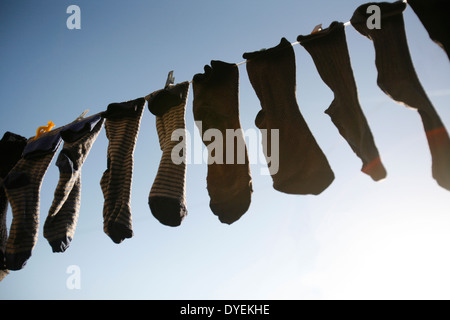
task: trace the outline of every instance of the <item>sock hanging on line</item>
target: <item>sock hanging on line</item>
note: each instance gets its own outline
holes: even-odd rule
[[[61,142],[60,132],[59,128],[43,134],[38,139],[33,141],[29,139],[27,144],[24,149],[22,157],[8,174],[4,180],[5,190],[12,209],[13,218],[6,247],[5,257],[6,263],[6,268],[10,270],[19,270],[23,268],[30,257],[33,249],[37,241],[39,224],[40,190],[44,176]]]
[[[450,20],[448,16],[450,8],[450,4],[448,0],[408,0],[408,4],[413,10],[420,20],[427,31],[430,38],[442,48],[446,52],[449,59],[450,59]]]
[[[450,190],[450,139],[448,133],[434,107],[425,92],[416,74],[411,58],[406,38],[403,15],[406,4],[401,1],[391,3],[368,3],[357,8],[351,19],[351,23],[357,31],[373,41],[375,52],[375,61],[378,73],[377,83],[382,90],[395,101],[417,110],[422,120],[432,159],[432,176],[442,188]],[[368,18],[367,7],[373,4],[379,6],[381,13],[381,29],[368,29],[366,22]]]
[[[268,163],[273,182],[274,189],[289,194],[319,194],[329,186],[334,179],[334,174],[323,152],[317,143],[299,110],[296,98],[296,74],[295,55],[292,46],[286,39],[282,38],[280,44],[272,48],[250,53],[244,53],[243,57],[247,60],[247,72],[251,83],[260,101],[262,107],[255,120],[256,126],[263,132],[267,130],[268,141],[263,143],[263,150],[268,162],[275,152],[279,149],[279,164]],[[271,143],[274,128],[279,132],[278,148]]]
[[[44,225],[44,236],[48,241],[54,252],[63,252],[69,247],[74,235],[77,223],[81,201],[81,168],[91,149],[103,125],[104,121],[100,113],[74,123],[61,129],[61,134],[64,144],[56,162],[60,173],[60,177],[55,192],[53,201]]]
[[[121,103],[113,103],[109,105],[103,115],[106,119],[105,124],[106,135],[109,141],[107,153],[107,169],[103,174],[100,183],[104,197],[103,217],[104,221],[104,232],[111,238],[114,243],[121,243],[124,239],[133,237],[130,197],[131,199],[131,188],[133,172],[133,155],[138,135],[145,102],[144,97],[133,100]]]
[[[204,66],[204,74],[196,74],[193,78],[193,90],[194,94],[193,107],[193,112],[201,137],[208,150],[208,157],[207,188],[210,198],[210,208],[222,223],[231,224],[241,218],[251,204],[252,182],[246,145],[242,131],[239,116],[239,97],[238,90],[239,74],[237,65],[213,60],[210,66]],[[211,137],[205,136],[205,132],[212,133],[218,133]],[[226,132],[234,132],[230,138]]]
[[[7,210],[8,206],[8,201],[3,184],[3,180],[19,160],[26,145],[27,139],[21,136],[10,132],[6,132],[0,142],[0,155],[1,153],[0,162],[0,271],[0,281],[8,272],[5,265],[5,252],[8,235],[6,223]]]
[[[158,171],[149,194],[149,206],[154,217],[164,225],[173,226],[179,226],[187,214],[186,198],[185,193],[186,167],[186,140],[185,111],[189,88],[189,82],[184,82],[152,93],[149,97],[148,102],[148,107],[151,113],[155,115],[156,119],[156,127],[159,139],[160,147],[163,153],[159,165]],[[172,136],[175,131],[177,138],[182,137],[182,141],[172,140]],[[173,160],[173,152],[177,152],[176,157],[182,159]]]
[[[316,33],[304,36],[298,36],[297,40],[308,52],[312,58],[322,79],[334,93],[334,100],[325,112],[328,114],[340,133],[346,140],[352,149],[363,162],[363,166],[361,171],[369,175],[373,180],[377,181],[386,177],[386,171],[382,163],[370,129],[359,102],[356,85],[352,69],[345,35],[344,24],[339,22],[333,22],[329,27]]]

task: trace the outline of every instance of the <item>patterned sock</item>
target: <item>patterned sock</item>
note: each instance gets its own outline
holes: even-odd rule
[[[218,61],[211,61],[211,66],[204,66],[205,74],[196,74],[193,78],[193,90],[194,94],[193,107],[194,119],[202,124],[199,128],[203,142],[208,147],[209,153],[207,179],[207,188],[210,198],[210,208],[222,223],[230,224],[236,221],[248,210],[251,201],[252,187],[252,182],[246,145],[242,132],[239,116],[239,106],[238,87],[239,75],[237,65]],[[215,129],[220,131],[223,143],[217,148],[213,148],[218,143],[206,140],[203,134],[210,129]],[[235,132],[237,136],[227,137],[227,130]],[[212,161],[212,150],[214,150],[214,155],[219,161]],[[233,159],[230,149],[234,144]]]
[[[450,20],[448,19],[449,7],[449,0],[408,0],[408,5],[412,7],[413,10],[420,20],[427,31],[430,38],[442,48],[446,52],[449,59],[450,59],[450,39],[449,35],[450,29]]]
[[[244,53],[243,57],[247,60],[247,70],[250,81],[260,101],[262,107],[255,120],[256,126],[261,130],[267,130],[268,142],[271,140],[272,129],[279,129],[279,164],[277,172],[271,171],[274,189],[289,194],[319,194],[329,186],[334,179],[334,175],[324,154],[317,143],[300,112],[296,99],[296,68],[294,51],[291,44],[283,37],[279,45],[269,49],[248,53]],[[273,151],[272,145],[263,141],[263,150],[266,157]]]
[[[149,194],[149,206],[154,217],[159,220],[162,224],[170,226],[179,226],[187,214],[185,191],[186,167],[186,153],[181,154],[183,160],[179,163],[174,163],[171,153],[176,151],[180,143],[177,141],[172,141],[172,133],[176,130],[185,130],[185,111],[189,88],[189,82],[184,82],[158,91],[151,94],[148,100],[148,107],[151,113],[156,116],[156,125],[160,146],[163,153],[161,159],[157,174]],[[182,144],[185,146],[185,139],[183,138]],[[183,150],[187,150],[184,146]]]
[[[421,117],[432,158],[432,175],[440,186],[450,190],[450,140],[447,130],[426,94],[416,74],[410,55],[406,37],[402,13],[407,5],[401,1],[391,3],[368,3],[357,8],[350,22],[358,32],[372,40],[375,48],[376,65],[378,72],[377,85],[395,101],[417,110]],[[372,4],[379,6],[381,11],[381,29],[368,29],[366,22],[368,18],[367,7]]]
[[[349,55],[343,23],[333,22],[329,27],[316,33],[304,36],[298,36],[297,40],[311,55],[319,73],[322,79],[334,93],[334,100],[325,112],[329,115],[342,136],[344,137],[352,149],[363,162],[363,166],[361,171],[371,176],[373,180],[377,181],[386,177],[386,171],[382,163],[369,126],[361,108],[358,98],[356,84],[354,78]]]
[[[137,99],[121,103],[113,103],[109,105],[104,113],[106,135],[109,141],[107,156],[107,168],[102,177],[100,183],[104,197],[104,206],[103,210],[104,226],[104,232],[116,243],[121,243],[124,239],[133,237],[130,197],[131,199],[131,189],[133,170],[133,155],[138,135],[145,102],[144,98]]]
[[[33,141],[29,140],[23,152],[23,156],[11,170],[4,180],[5,190],[12,209],[13,217],[12,224],[7,243],[5,256],[7,269],[12,270],[19,270],[23,268],[30,257],[33,249],[37,241],[39,224],[40,190],[44,176],[61,142],[60,132],[60,128],[42,134],[38,139]]]
[[[24,148],[25,148],[27,139],[11,132],[6,132],[0,142],[0,154],[2,155],[0,158],[0,268],[3,272],[2,274],[6,276],[7,272],[5,264],[5,252],[8,236],[6,222],[6,218],[8,205],[8,201],[3,184],[3,180],[9,172],[20,159]]]
[[[103,126],[104,120],[101,115],[97,114],[65,127],[61,131],[61,136],[64,141],[63,148],[58,157],[56,164],[58,166],[60,174],[59,182],[55,191],[53,202],[44,225],[44,236],[48,241],[54,252],[63,252],[69,247],[74,235],[77,223],[81,201],[81,169],[83,164],[89,153],[91,148]]]

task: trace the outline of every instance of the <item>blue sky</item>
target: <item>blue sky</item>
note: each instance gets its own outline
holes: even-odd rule
[[[347,40],[361,104],[370,126],[388,175],[383,182],[374,182],[360,171],[361,163],[324,112],[333,99],[332,93],[321,80],[309,54],[299,45],[294,46],[297,68],[297,98],[300,109],[318,143],[326,155],[336,177],[332,185],[319,196],[293,196],[274,191],[270,177],[258,174],[263,164],[252,165],[253,193],[250,210],[233,225],[222,225],[210,210],[206,184],[206,164],[190,164],[187,171],[188,216],[178,228],[165,227],[153,218],[147,203],[148,195],[157,171],[161,154],[153,115],[145,109],[135,152],[132,204],[134,237],[116,245],[103,233],[102,218],[103,197],[99,183],[106,166],[107,139],[103,130],[95,143],[82,169],[82,201],[77,230],[70,248],[63,254],[54,254],[42,234],[42,223],[39,240],[25,269],[10,273],[0,284],[0,299],[324,299],[345,298],[449,298],[450,238],[450,196],[431,178],[431,159],[419,114],[392,101],[377,86],[373,44],[350,27],[346,28]],[[122,1],[2,0],[0,4],[0,63],[1,129],[29,137],[34,135],[37,128],[51,120],[58,126],[68,124],[88,108],[91,114],[105,110],[109,103],[134,99],[163,88],[169,70],[174,70],[175,82],[190,80],[213,60],[240,63],[243,53],[276,46],[283,36],[293,43],[299,34],[308,34],[320,22],[326,28],[333,20],[347,22],[356,8],[365,2],[359,0],[281,1],[206,1]],[[409,47],[419,78],[446,127],[450,129],[450,65],[446,54],[431,39],[410,7],[404,13]],[[254,119],[261,106],[248,80],[244,64],[240,66],[240,118],[243,129],[255,128]],[[45,220],[59,176],[54,160],[46,173],[41,190],[41,222]],[[81,8],[81,30],[68,30],[66,8],[73,3]],[[77,265],[81,272],[81,289],[70,290],[66,285],[68,266]],[[193,135],[198,133],[193,121],[191,87],[186,110],[187,130]]]

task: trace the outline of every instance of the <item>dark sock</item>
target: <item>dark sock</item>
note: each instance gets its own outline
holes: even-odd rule
[[[386,177],[386,171],[382,163],[369,126],[361,108],[358,97],[356,84],[354,78],[349,55],[343,23],[337,22],[333,22],[329,27],[311,35],[299,36],[297,39],[300,43],[311,55],[320,75],[323,80],[334,93],[334,99],[329,108],[325,111],[330,117],[342,136],[344,137],[352,149],[363,162],[362,171],[370,176],[373,180],[377,181]]]
[[[138,135],[145,102],[145,98],[140,98],[135,100],[119,103],[111,103],[103,114],[106,119],[105,124],[106,135],[109,141],[107,155],[107,169],[103,174],[100,183],[104,197],[104,206],[103,210],[104,224],[104,232],[111,238],[114,243],[121,243],[124,239],[133,237],[131,206],[130,202],[131,194],[131,188],[133,172],[133,155]]]
[[[365,4],[357,8],[351,19],[351,23],[358,32],[372,40],[375,48],[376,64],[378,75],[377,83],[380,88],[395,101],[417,110],[421,117],[432,158],[432,175],[440,186],[450,190],[450,140],[446,129],[440,118],[426,94],[416,74],[411,58],[406,38],[403,15],[406,4],[401,1],[391,3],[384,2]],[[381,29],[369,29],[366,22],[368,18],[367,7],[373,4],[379,6],[381,13]]]
[[[17,163],[8,174],[4,180],[5,190],[12,209],[13,219],[7,243],[5,257],[7,270],[19,270],[23,268],[30,257],[33,249],[37,241],[39,224],[40,190],[44,176],[61,142],[60,129],[56,129],[49,132],[42,134],[38,139],[33,141],[30,139],[24,149],[22,158]]]
[[[238,92],[239,80],[239,73],[237,65],[213,60],[210,66],[205,66],[203,74],[196,74],[193,78],[193,90],[194,94],[193,107],[194,118],[198,126],[201,120],[201,128],[198,127],[204,143],[208,148],[209,154],[207,180],[207,187],[210,198],[210,208],[222,223],[230,224],[238,220],[248,209],[251,203],[252,183],[246,144],[242,132],[239,116],[239,96]],[[222,137],[223,149],[215,148],[217,141],[210,141],[204,139],[204,133],[210,129],[215,129],[220,131]],[[227,130],[237,133],[236,137],[227,137]],[[234,156],[231,160],[231,151]],[[230,150],[234,144],[234,150]],[[218,161],[213,161],[217,157]]]
[[[449,59],[450,59],[450,21],[449,17],[450,7],[450,2],[447,0],[408,0],[408,4],[413,10],[420,20],[427,31],[430,38],[440,46],[446,52]]]
[[[172,152],[182,143],[184,147],[181,149],[186,150],[185,129],[185,111],[189,88],[189,82],[184,82],[152,93],[148,99],[148,108],[156,118],[156,127],[159,139],[160,147],[163,152],[159,166],[158,171],[149,194],[149,205],[152,213],[156,219],[165,225],[172,226],[179,226],[187,214],[185,191],[186,167],[186,155],[184,151],[181,163],[175,163],[172,159]],[[183,141],[172,140],[172,135],[175,130],[182,130],[184,134]]]
[[[69,247],[74,235],[77,223],[81,201],[81,168],[91,149],[103,125],[104,121],[100,114],[98,114],[76,122],[61,129],[61,136],[64,141],[63,148],[58,157],[56,164],[59,168],[60,176],[55,192],[53,201],[44,225],[44,236],[48,241],[52,248],[53,252],[63,252]]]
[[[3,272],[2,274],[0,270],[1,275],[6,276],[7,272],[5,264],[5,253],[8,236],[6,222],[6,218],[8,205],[8,201],[3,184],[3,180],[14,166],[19,160],[26,145],[27,140],[26,138],[10,132],[6,132],[0,142],[0,219],[0,268]],[[0,275],[0,281],[2,278]]]
[[[262,109],[258,114],[255,121],[257,127],[261,130],[267,130],[267,143],[263,142],[263,150],[267,160],[274,149],[270,142],[273,128],[279,130],[279,165],[275,167],[268,163],[273,182],[273,186],[276,190],[290,194],[319,194],[329,186],[334,179],[334,175],[324,154],[312,134],[299,109],[296,98],[296,68],[294,51],[291,44],[283,37],[278,46],[265,50],[248,53],[244,53],[243,57],[247,60],[247,70],[250,81],[260,101]]]

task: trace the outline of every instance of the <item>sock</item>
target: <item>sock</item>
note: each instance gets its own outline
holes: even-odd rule
[[[427,31],[430,38],[442,48],[446,52],[449,59],[450,59],[450,39],[449,35],[450,29],[450,21],[448,18],[448,13],[450,8],[448,0],[408,0],[408,4],[413,10]]]
[[[44,236],[48,241],[54,252],[63,252],[69,247],[74,235],[77,223],[81,201],[81,168],[91,149],[91,148],[103,126],[104,120],[101,115],[97,114],[67,126],[61,129],[61,137],[65,142],[56,162],[59,169],[60,175],[59,181],[55,191],[54,198],[44,225]]]
[[[266,142],[263,141],[263,150],[267,160],[275,147],[270,143],[273,128],[279,130],[278,148],[279,152],[279,164],[276,170],[269,170],[272,176],[274,189],[289,194],[319,194],[329,186],[334,179],[334,175],[324,154],[310,131],[308,126],[300,112],[296,99],[296,68],[294,51],[291,44],[283,37],[280,44],[272,48],[250,53],[244,53],[243,57],[247,60],[247,72],[251,83],[260,101],[262,107],[255,120],[255,124],[261,131],[266,130],[269,137]]]
[[[24,149],[22,157],[8,174],[4,180],[4,185],[8,199],[12,209],[13,219],[5,251],[6,268],[10,270],[19,270],[23,268],[30,257],[33,249],[37,241],[39,224],[40,190],[44,176],[61,142],[60,132],[59,128],[43,134],[36,140],[32,141],[30,139]]]
[[[0,142],[0,154],[2,155],[0,158],[0,270],[0,274],[6,276],[9,270],[5,270],[5,252],[8,235],[6,223],[6,218],[8,205],[8,201],[3,184],[3,180],[9,172],[20,159],[24,148],[26,144],[27,139],[19,135],[10,132],[6,132]],[[0,281],[2,279],[0,275]]]
[[[130,199],[133,170],[133,155],[138,135],[145,102],[144,97],[121,103],[113,103],[109,105],[104,113],[106,135],[109,141],[107,156],[107,169],[103,174],[100,183],[104,197],[104,206],[103,210],[104,226],[104,232],[111,238],[114,243],[121,243],[124,239],[133,237],[131,209]]]
[[[426,94],[417,76],[412,62],[407,43],[402,13],[407,5],[401,1],[391,3],[383,2],[374,4],[380,7],[381,13],[381,29],[368,29],[366,22],[368,17],[367,8],[372,2],[358,7],[351,18],[351,23],[358,32],[372,40],[375,48],[375,61],[378,72],[377,85],[395,101],[418,111],[422,121],[430,150],[432,161],[432,175],[440,186],[450,190],[450,139],[446,129],[440,118]]]
[[[237,65],[213,60],[210,66],[205,66],[203,74],[196,74],[193,78],[193,90],[194,94],[193,107],[193,114],[204,144],[208,147],[207,188],[210,199],[210,208],[222,223],[231,224],[241,218],[251,204],[252,182],[246,145],[242,132],[239,116],[239,97],[238,90],[239,74]],[[204,136],[205,132],[217,132],[214,140]],[[227,130],[237,134],[232,137],[227,137]],[[219,132],[222,144],[218,140]]]
[[[185,191],[186,167],[186,156],[185,151],[182,155],[182,161],[175,163],[172,159],[172,152],[175,152],[182,143],[182,150],[186,150],[185,129],[185,111],[189,87],[189,82],[185,82],[157,91],[151,94],[148,100],[148,107],[151,113],[155,115],[156,119],[156,127],[159,139],[160,147],[163,152],[157,174],[149,194],[149,206],[154,217],[164,225],[173,226],[179,226],[187,214]],[[172,133],[176,130],[182,130],[184,134],[182,142],[176,140],[172,141]]]
[[[298,36],[297,40],[311,55],[319,73],[322,79],[334,93],[334,100],[325,112],[328,114],[340,133],[346,140],[352,149],[363,162],[363,166],[361,171],[369,175],[373,180],[377,181],[386,177],[386,171],[382,163],[369,126],[361,108],[358,98],[356,85],[351,65],[343,23],[333,22],[329,27],[316,33],[304,36]]]

